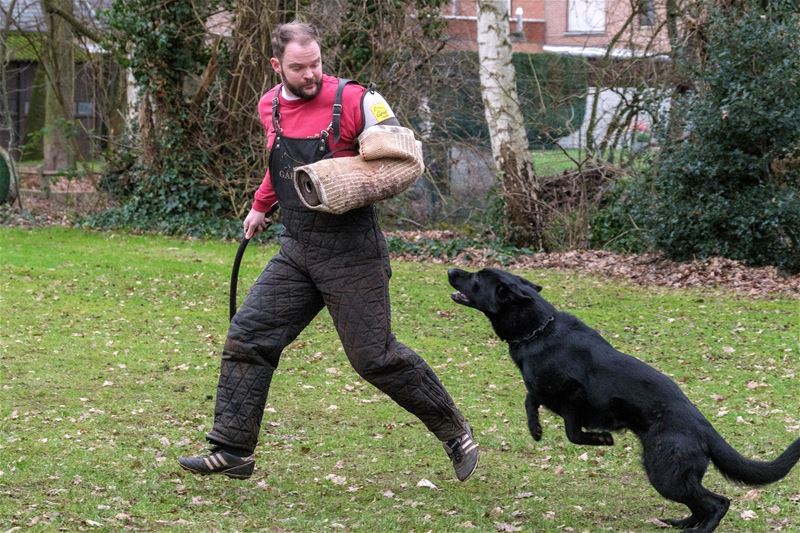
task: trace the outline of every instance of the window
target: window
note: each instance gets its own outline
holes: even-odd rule
[[[601,33],[605,32],[605,0],[568,0],[568,21],[567,32],[593,33]]]
[[[656,14],[654,0],[638,0],[638,10],[639,24],[642,26],[653,26],[656,21]]]
[[[76,102],[76,108],[75,117],[91,117],[94,111],[93,106],[93,102],[78,101],[80,102]]]

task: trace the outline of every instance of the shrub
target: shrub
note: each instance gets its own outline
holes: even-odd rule
[[[788,3],[775,2],[767,9],[751,6],[712,13],[709,31],[708,58],[697,78],[697,92],[678,104],[686,107],[686,135],[679,141],[661,140],[664,149],[657,164],[653,192],[653,209],[647,224],[652,242],[671,258],[682,260],[720,255],[755,265],[774,265],[791,272],[800,272],[800,156],[800,92],[796,83],[800,76],[800,20]]]
[[[648,215],[648,208],[651,202],[648,195],[652,187],[652,182],[645,173],[637,173],[632,176],[624,176],[617,179],[605,194],[601,204],[592,215],[589,232],[589,242],[591,247],[625,253],[641,253],[648,250],[648,234],[646,230]]]

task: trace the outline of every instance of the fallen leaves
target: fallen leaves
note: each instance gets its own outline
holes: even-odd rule
[[[345,484],[347,479],[345,476],[341,476],[334,474],[329,474],[324,478],[329,481],[335,485],[343,485]]]
[[[435,490],[439,488],[433,483],[427,479],[423,478],[415,486],[420,487],[432,489],[434,489]]]
[[[759,499],[761,497],[762,491],[757,489],[753,489],[749,491],[740,499],[743,501],[755,501]]]
[[[701,288],[716,287],[753,296],[761,297],[779,293],[800,298],[800,275],[784,276],[774,267],[749,267],[737,261],[718,257],[682,263],[670,261],[657,254],[623,255],[601,250],[585,250],[551,253],[542,253],[516,257],[510,265],[499,265],[495,253],[489,249],[471,249],[464,250],[454,258],[447,258],[404,254],[399,257],[405,260],[439,263],[452,263],[474,267],[503,266],[508,268],[527,269],[549,268],[597,274],[611,278],[627,280],[642,285],[651,285],[678,288]],[[452,239],[458,236],[450,232],[409,232],[386,232],[409,241],[425,239]]]
[[[740,513],[740,516],[743,520],[748,521],[758,518],[758,516],[754,511],[750,510],[745,510]]]
[[[500,522],[494,522],[495,528],[498,532],[517,532],[522,531],[522,527],[516,526],[512,524]]]

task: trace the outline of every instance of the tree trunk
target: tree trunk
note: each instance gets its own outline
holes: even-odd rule
[[[506,205],[506,236],[515,244],[522,246],[531,246],[538,250],[543,248],[543,228],[539,195],[539,189],[516,89],[516,75],[512,60],[512,48],[509,36],[508,2],[504,0],[479,0],[477,28],[481,90],[490,137],[493,156],[502,184],[502,190]]]
[[[44,138],[44,171],[57,171],[71,169],[74,165],[75,156],[73,144],[75,140],[70,138],[69,130],[72,126],[72,120],[74,116],[74,82],[75,74],[73,32],[70,24],[51,10],[50,6],[67,13],[73,13],[72,0],[42,0],[42,7],[46,15],[48,30],[47,46],[43,55],[43,61],[48,77],[46,101],[46,132]]]
[[[16,1],[12,0],[6,12],[0,8],[0,12],[4,15],[5,20],[3,26],[0,30],[0,63],[0,131],[7,132],[8,143],[6,147],[10,151],[18,142],[15,138],[15,129],[12,121],[8,104],[8,99],[7,70],[8,62],[6,41],[11,26],[12,20],[11,15],[15,7]]]

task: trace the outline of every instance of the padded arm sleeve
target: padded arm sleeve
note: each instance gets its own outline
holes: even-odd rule
[[[310,209],[339,214],[394,196],[407,189],[424,171],[424,167],[421,144],[410,129],[398,126],[376,125],[365,130],[359,137],[359,156],[326,159],[295,169],[294,185],[303,203]]]
[[[364,94],[362,100],[363,130],[364,131],[375,125],[400,125],[391,108],[382,96],[377,91],[371,90],[367,90]]]

